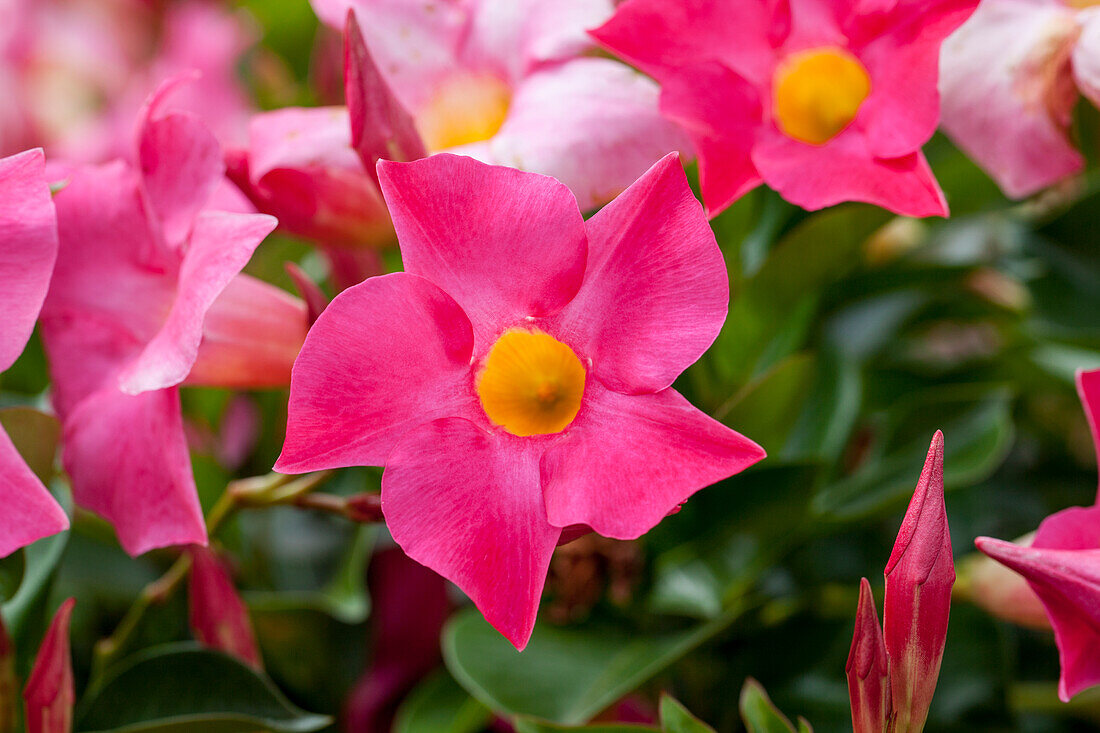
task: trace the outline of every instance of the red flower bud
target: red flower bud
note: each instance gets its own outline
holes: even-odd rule
[[[42,642],[24,693],[27,733],[70,733],[72,729],[75,696],[69,637],[69,627],[75,599],[70,598],[60,606]]]
[[[189,583],[190,625],[196,638],[205,646],[223,651],[258,669],[262,664],[247,610],[236,590],[227,571],[215,554],[208,547],[192,546],[188,549],[193,562]]]
[[[886,650],[872,592],[867,578],[862,578],[854,634],[846,667],[854,733],[883,733],[889,713],[890,697]]]

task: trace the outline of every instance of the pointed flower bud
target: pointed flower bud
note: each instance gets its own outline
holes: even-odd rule
[[[889,713],[890,698],[886,650],[882,631],[878,618],[873,595],[868,580],[862,578],[854,634],[846,666],[854,733],[883,733]]]
[[[194,636],[205,646],[223,651],[258,669],[262,666],[258,649],[247,610],[233,584],[227,571],[213,551],[205,547],[192,546],[188,549],[193,562],[189,583],[189,620]]]
[[[13,733],[16,725],[17,693],[15,670],[15,651],[14,646],[4,627],[2,617],[0,617],[0,733]]]
[[[952,587],[955,577],[944,499],[943,468],[943,435],[938,430],[933,438],[920,479],[910,503],[885,571],[886,585],[883,620],[885,645],[889,660],[892,709],[895,719],[894,733],[921,733],[937,681],[946,639]]]
[[[69,630],[75,599],[70,598],[60,606],[42,642],[30,676],[24,691],[27,733],[71,733],[75,698],[73,673],[70,653]]]

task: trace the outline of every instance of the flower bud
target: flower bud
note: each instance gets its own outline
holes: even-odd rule
[[[217,557],[210,549],[199,546],[191,546],[188,551],[193,562],[189,583],[189,620],[194,636],[205,646],[223,651],[258,669],[263,667],[247,611],[225,568]]]
[[[943,468],[943,435],[938,430],[933,438],[920,479],[910,503],[885,571],[886,587],[883,618],[885,647],[889,660],[894,733],[921,733],[937,681],[946,639],[952,587],[955,577],[944,499]]]
[[[27,733],[70,733],[72,729],[75,698],[73,673],[70,653],[69,628],[75,599],[70,598],[60,606],[42,642],[30,676],[24,691],[26,727]]]
[[[854,635],[846,667],[854,733],[884,733],[890,705],[889,680],[886,651],[883,636],[869,582],[864,577],[861,582]]]

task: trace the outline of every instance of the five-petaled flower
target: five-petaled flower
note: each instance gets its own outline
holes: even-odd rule
[[[662,84],[661,110],[689,131],[699,157],[703,196],[710,212],[716,214],[763,181],[791,202],[812,210],[849,200],[866,201],[908,216],[947,215],[946,201],[921,151],[939,123],[938,62],[941,41],[970,15],[979,0],[840,0],[626,0],[610,21],[592,33],[605,46],[653,76]]]
[[[297,472],[352,465],[383,465],[382,508],[393,537],[408,554],[461,586],[495,627],[522,649],[530,636],[552,551],[566,529],[579,525],[613,538],[638,538],[700,488],[738,472],[764,457],[761,447],[698,411],[669,385],[709,347],[723,324],[728,306],[728,279],[721,253],[674,153],[667,156],[586,223],[569,188],[552,178],[445,154],[409,163],[380,162],[377,173],[397,231],[406,272],[373,278],[340,294],[314,324],[293,369],[286,443],[275,470]]]

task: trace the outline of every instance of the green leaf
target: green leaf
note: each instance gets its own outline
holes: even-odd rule
[[[663,733],[659,729],[644,725],[616,723],[604,724],[597,724],[585,726],[563,726],[527,718],[517,718],[512,721],[517,733],[562,733],[570,731],[575,731],[587,733]]]
[[[230,656],[187,643],[153,647],[127,659],[82,703],[76,730],[119,733],[251,733],[259,731],[278,733],[303,733],[319,730],[332,722],[329,717],[305,712],[290,703],[268,679]]]
[[[0,409],[0,424],[11,439],[13,444],[27,464],[43,483],[48,485],[53,477],[55,456],[60,435],[60,424],[57,418],[29,407],[11,407]]]
[[[24,552],[22,549],[0,559],[0,602],[7,602],[15,595],[23,580],[26,565]]]
[[[683,630],[654,634],[632,633],[620,624],[612,625],[593,623],[571,628],[537,625],[526,650],[520,654],[472,608],[456,614],[444,629],[443,652],[448,669],[461,685],[490,709],[514,715],[525,715],[564,725],[580,725],[729,625],[740,612],[738,607],[711,621]]]
[[[748,678],[743,686],[739,702],[739,708],[744,722],[749,733],[795,733],[795,728],[790,722],[774,705],[761,685],[754,679]]]
[[[745,387],[726,408],[716,415],[722,422],[749,436],[770,454],[777,453],[782,448],[800,415],[803,405],[812,385],[816,361],[812,354],[796,354],[780,362],[761,377]]]
[[[666,694],[660,699],[660,719],[664,733],[715,733],[714,729],[693,716],[682,704],[672,697]]]
[[[13,596],[0,607],[9,632],[16,641],[21,653],[31,654],[30,647],[37,647],[36,641],[44,631],[49,619],[45,603],[71,534],[67,531],[38,541],[24,548],[24,569],[20,586]],[[69,514],[71,507],[67,495],[60,495],[59,500]]]
[[[480,733],[493,718],[491,711],[461,688],[444,669],[424,681],[409,695],[398,710],[393,727],[394,733]]]

